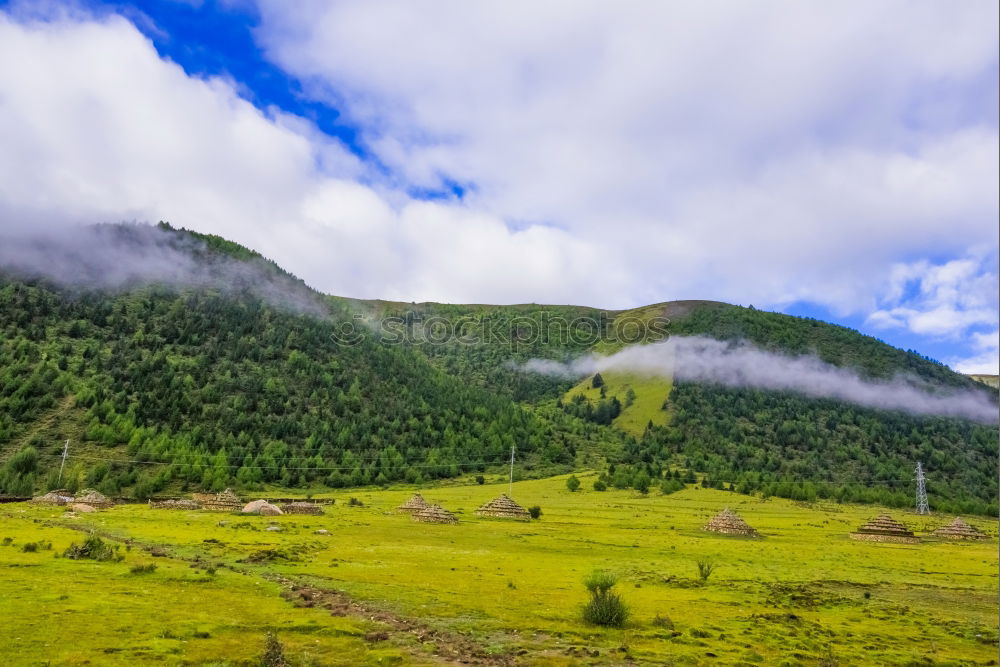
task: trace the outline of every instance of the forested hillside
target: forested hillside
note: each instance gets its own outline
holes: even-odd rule
[[[563,361],[661,339],[666,331],[650,324],[637,335],[622,323],[668,321],[668,334],[750,341],[763,348],[793,355],[808,354],[876,379],[905,374],[931,386],[990,391],[940,364],[836,325],[711,302],[672,302],[630,311],[603,311],[587,307],[416,304],[353,300],[319,294],[254,251],[216,237],[160,228],[106,227],[95,232],[96,244],[115,248],[115,257],[137,253],[136,266],[184,264],[186,272],[129,273],[112,284],[103,281],[100,251],[81,259],[80,282],[18,267],[0,267],[0,494],[23,495],[59,485],[58,466],[65,439],[72,441],[63,487],[94,486],[109,494],[139,496],[193,489],[281,487],[317,488],[427,480],[499,468],[516,446],[521,474],[540,474],[586,466],[609,466],[605,482],[624,487],[677,489],[678,477],[748,491],[808,500],[818,497],[909,505],[912,469],[918,459],[928,470],[933,502],[938,509],[985,512],[995,509],[997,428],[958,419],[916,416],[775,392],[637,378],[592,388],[590,379],[528,372],[520,365],[532,359]],[[591,399],[562,400],[573,386],[590,388]]]

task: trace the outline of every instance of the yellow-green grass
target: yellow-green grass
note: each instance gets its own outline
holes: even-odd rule
[[[584,489],[570,494],[563,477],[514,483],[513,495],[523,506],[541,505],[542,519],[527,524],[474,517],[475,508],[507,489],[505,485],[424,488],[424,496],[458,513],[459,525],[421,525],[394,510],[414,489],[354,490],[332,495],[338,501],[321,516],[241,517],[200,512],[155,511],[141,506],[122,507],[70,520],[143,543],[166,544],[177,557],[203,557],[249,569],[247,576],[221,570],[214,582],[190,584],[187,595],[164,589],[155,604],[140,593],[162,576],[173,582],[199,578],[180,565],[139,578],[120,565],[75,563],[0,547],[0,558],[36,563],[38,567],[6,570],[34,580],[36,594],[13,604],[3,595],[5,617],[23,646],[46,641],[33,655],[44,655],[72,626],[32,623],[32,618],[57,618],[68,602],[57,600],[61,585],[76,588],[81,573],[103,568],[116,574],[89,583],[118,593],[102,602],[102,616],[114,618],[117,605],[132,606],[126,622],[140,638],[126,640],[156,650],[155,629],[176,626],[181,634],[204,622],[218,642],[190,639],[181,649],[222,659],[230,638],[239,656],[257,650],[264,625],[293,628],[315,623],[332,634],[331,619],[314,609],[297,609],[281,601],[261,575],[274,573],[347,593],[369,605],[446,630],[467,633],[488,651],[517,655],[524,664],[566,664],[578,661],[585,647],[590,662],[618,664],[630,657],[639,664],[816,664],[831,657],[841,664],[902,664],[927,660],[945,664],[987,664],[997,653],[997,546],[995,525],[966,517],[992,534],[979,544],[930,541],[912,545],[857,542],[847,534],[882,509],[868,506],[804,505],[693,487],[669,496],[622,491],[591,492],[592,475],[580,475]],[[579,611],[587,596],[580,579],[597,567],[620,574],[619,591],[632,608],[632,619],[625,629],[603,629],[583,624]],[[53,529],[31,523],[31,519],[60,516],[59,509],[0,505],[0,526],[21,540]],[[715,513],[728,505],[766,536],[758,541],[704,534],[700,527]],[[96,637],[69,635],[79,657],[106,658],[101,651],[119,636],[98,627]],[[309,640],[340,641],[359,651],[357,634],[344,631],[334,639],[319,632],[279,634],[305,647]],[[395,650],[403,662],[433,657],[394,636],[388,643],[370,644],[372,650]],[[890,511],[898,519],[928,530],[952,518]],[[291,557],[253,565],[238,562],[267,548]],[[705,584],[697,579],[697,560],[713,560],[719,567]],[[221,627],[212,626],[215,608],[231,609],[242,604]],[[239,645],[236,619],[246,615],[247,647]],[[653,624],[657,615],[671,618],[673,629]],[[363,500],[364,507],[348,506],[349,495]],[[282,533],[263,530],[271,521],[282,527]],[[9,576],[0,585],[19,590]],[[319,527],[331,531],[327,537],[313,534]]]
[[[613,422],[614,426],[637,437],[641,436],[650,422],[656,425],[666,425],[669,420],[669,412],[663,408],[671,390],[672,380],[668,377],[656,377],[635,372],[607,371],[601,373],[607,397],[617,396],[622,405],[622,411]],[[593,406],[600,400],[601,390],[592,386],[592,376],[584,379],[565,394],[563,400],[567,402],[577,395],[582,394]],[[629,388],[635,392],[634,401],[629,405],[625,404]]]
[[[264,648],[265,633],[271,629],[281,637],[287,657],[316,664],[363,664],[370,659],[392,655],[393,651],[371,653],[363,635],[382,626],[361,619],[332,616],[320,609],[292,609],[279,595],[279,586],[258,576],[247,576],[221,568],[212,573],[180,560],[154,557],[138,548],[120,547],[121,563],[57,558],[72,542],[81,543],[87,535],[70,529],[46,524],[50,517],[62,522],[62,510],[8,505],[0,507],[0,539],[11,538],[12,544],[0,546],[0,613],[4,627],[0,647],[0,665],[95,665],[200,664],[257,665]],[[139,512],[137,508],[111,510],[90,522],[97,529],[115,525],[117,519]],[[23,551],[25,543],[50,542],[52,547],[32,552]],[[138,574],[130,572],[136,564],[155,564],[155,572]],[[183,517],[176,515],[179,525],[184,526]]]

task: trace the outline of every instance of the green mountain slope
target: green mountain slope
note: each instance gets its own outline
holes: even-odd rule
[[[987,512],[997,492],[989,457],[996,458],[996,428],[953,419],[919,417],[772,392],[723,388],[624,373],[605,373],[603,395],[590,378],[528,373],[519,366],[532,359],[568,361],[589,353],[610,354],[630,344],[658,341],[667,333],[746,341],[787,354],[810,354],[876,379],[906,373],[937,387],[983,388],[936,362],[833,324],[705,301],[669,302],[623,312],[575,306],[412,304],[322,296],[259,254],[224,239],[161,227],[103,228],[98,240],[121,253],[168,249],[190,262],[198,281],[66,286],[20,270],[0,269],[0,494],[25,494],[56,483],[63,441],[72,440],[65,485],[93,485],[109,493],[138,495],[198,488],[282,486],[311,488],[431,479],[499,468],[514,445],[529,475],[609,463],[607,480],[623,487],[671,482],[680,472],[775,495],[903,502],[910,467],[923,460],[940,506]],[[79,274],[99,277],[103,266],[92,258]]]

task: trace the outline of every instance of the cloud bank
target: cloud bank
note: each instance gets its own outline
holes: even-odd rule
[[[904,411],[915,414],[959,417],[986,423],[996,423],[1000,417],[1000,407],[990,399],[986,391],[931,388],[916,380],[900,378],[884,382],[862,379],[855,371],[831,365],[811,356],[792,357],[763,350],[747,343],[729,343],[702,337],[674,337],[666,342],[628,348],[609,356],[586,356],[569,363],[535,359],[519,367],[526,371],[560,376],[575,377],[609,371],[629,371],[693,381],[798,393],[808,397],[834,399],[873,408]]]
[[[145,225],[100,225],[85,227],[49,227],[12,233],[0,230],[0,272],[27,279],[43,279],[72,290],[98,290],[117,291],[152,285],[176,288],[210,288],[232,295],[249,294],[279,308],[321,317],[329,312],[321,296],[265,260],[240,260],[210,250],[205,243],[189,235]]]
[[[578,303],[619,309],[672,299],[703,298],[779,309],[803,301],[862,318],[879,312],[871,325],[953,343],[967,357],[948,360],[964,369],[996,372],[996,355],[976,347],[977,336],[996,330],[996,313],[957,298],[947,308],[910,290],[894,294],[898,266],[926,267],[925,275],[964,261],[976,267],[958,283],[960,293],[995,274],[996,236],[1000,150],[997,127],[998,7],[987,0],[802,4],[694,2],[433,2],[260,2],[256,36],[267,57],[301,82],[307,98],[333,103],[378,165],[366,163],[303,117],[249,103],[236,80],[189,75],[159,54],[131,20],[105,11],[98,17],[82,11],[17,10],[61,3],[11,3],[0,14],[0,82],[0,228],[26,228],[54,218],[77,223],[156,219],[224,236],[259,250],[319,289],[335,294],[409,301]],[[414,192],[447,191],[453,182],[465,187],[464,195],[429,201]]]

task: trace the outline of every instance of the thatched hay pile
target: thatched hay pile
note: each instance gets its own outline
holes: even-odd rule
[[[987,536],[977,528],[970,525],[959,517],[956,517],[952,522],[939,528],[933,532],[933,536],[947,539],[964,540],[974,540],[983,539]]]
[[[856,540],[891,543],[916,543],[920,540],[901,523],[895,520],[886,514],[881,514],[860,527],[857,532],[850,534],[851,538]]]
[[[455,515],[436,504],[429,504],[424,507],[413,511],[412,516],[414,520],[422,522],[448,524],[456,524],[458,521]]]
[[[396,508],[398,511],[412,513],[416,511],[427,507],[428,505],[427,501],[419,493],[415,493],[412,497]]]
[[[183,510],[197,510],[201,509],[201,504],[193,500],[181,499],[177,500],[171,499],[161,501],[149,501],[149,508],[154,509]]]
[[[234,494],[231,489],[228,488],[221,492],[215,495],[197,494],[192,494],[195,501],[201,500],[203,508],[210,511],[218,511],[231,512],[240,511],[243,504],[239,497]]]
[[[112,501],[95,489],[84,489],[76,497],[74,501],[88,505],[94,508],[108,508],[114,505]]]
[[[527,521],[530,521],[531,516],[527,510],[522,507],[505,494],[502,495],[491,501],[485,504],[475,511],[475,515],[496,518]]]
[[[307,502],[293,502],[282,505],[281,509],[284,513],[289,514],[316,515],[323,515],[324,513],[322,508],[318,504]]]
[[[254,514],[262,516],[275,516],[282,515],[283,511],[276,506],[262,499],[258,499],[247,504],[240,510],[245,514]]]
[[[70,510],[81,513],[88,513],[95,512],[98,510],[96,508],[88,504],[82,503],[75,503],[70,506]]]
[[[712,519],[703,529],[707,531],[730,535],[735,535],[747,537],[760,537],[759,533],[734,512],[726,508]]]
[[[36,504],[51,505],[55,505],[60,506],[72,503],[74,499],[70,492],[64,489],[58,489],[47,492],[46,494],[32,498],[29,502]]]

